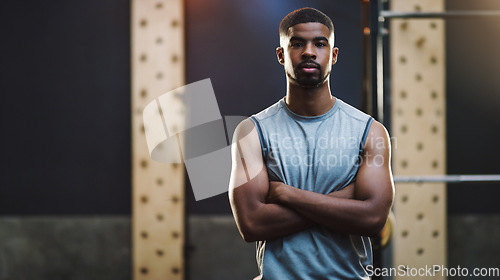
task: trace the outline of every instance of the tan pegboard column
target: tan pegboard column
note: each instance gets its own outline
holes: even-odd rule
[[[392,19],[390,26],[391,93],[392,135],[395,139],[393,157],[394,175],[413,175],[446,174],[445,69],[445,22],[441,19]],[[401,265],[417,268],[436,265],[446,265],[447,260],[446,203],[446,185],[442,183],[428,183],[426,184],[397,184],[394,209],[397,223],[394,242],[394,265],[397,269]],[[401,12],[439,12],[444,10],[444,0],[391,0],[391,10]],[[434,277],[410,277],[414,279],[445,279],[438,274]],[[396,279],[405,279],[408,277],[396,277]]]
[[[161,95],[185,84],[184,33],[183,0],[133,0],[131,4],[132,88],[132,134],[133,230],[133,279],[184,279],[183,251],[185,238],[184,227],[184,166],[180,164],[166,164],[152,161],[147,148],[142,112],[146,105]],[[176,126],[181,130],[184,125],[184,118],[178,110],[176,116],[168,118],[177,120]],[[172,100],[174,108],[182,108],[182,100]],[[172,112],[159,112],[159,114],[172,114]]]

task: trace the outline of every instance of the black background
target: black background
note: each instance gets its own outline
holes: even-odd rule
[[[1,12],[2,23],[1,70],[0,215],[95,215],[131,213],[130,70],[130,2],[115,0],[85,1],[9,1],[4,3]],[[336,45],[340,48],[339,61],[332,71],[332,94],[359,108],[361,104],[362,53],[361,44],[361,9],[359,1],[276,1],[186,0],[186,12],[187,83],[211,78],[222,115],[237,115],[248,116],[267,107],[285,94],[285,79],[282,68],[276,61],[275,49],[278,45],[277,29],[280,21],[288,12],[303,6],[312,6],[325,12],[335,21]],[[450,19],[447,24],[447,162],[449,174],[471,173],[476,174],[500,173],[498,136],[500,127],[500,57],[497,52],[500,41],[500,18]],[[448,185],[448,210],[449,214],[470,213],[500,213],[497,202],[500,191],[499,184]],[[227,194],[196,202],[193,198],[191,188],[187,186],[188,214],[230,213]],[[500,1],[475,1],[453,0],[447,2],[447,9],[500,9]]]

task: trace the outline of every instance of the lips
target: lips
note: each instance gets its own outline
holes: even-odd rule
[[[299,64],[299,68],[319,68],[319,66],[313,63],[304,63],[300,65]]]
[[[319,68],[301,68],[301,70],[307,73],[312,73],[320,70],[317,69]]]
[[[298,65],[298,69],[299,69],[305,72],[310,73],[317,71],[319,71],[319,65],[315,63],[311,62],[305,62]]]

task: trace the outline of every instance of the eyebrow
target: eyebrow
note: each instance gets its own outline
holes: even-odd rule
[[[316,41],[324,41],[328,42],[328,39],[326,37],[322,36],[317,36],[319,37],[315,37],[311,40]],[[307,41],[303,38],[298,36],[294,36],[290,38],[290,41],[294,41],[292,40],[299,41]]]

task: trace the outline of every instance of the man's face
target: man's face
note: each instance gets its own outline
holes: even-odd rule
[[[292,83],[304,87],[317,87],[328,81],[332,66],[337,60],[338,49],[333,47],[334,36],[324,24],[312,22],[310,23],[303,23],[292,26],[288,31],[287,36],[280,37],[281,45],[277,50],[278,60],[284,67],[287,76]]]

